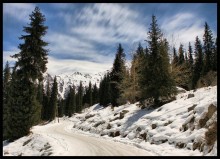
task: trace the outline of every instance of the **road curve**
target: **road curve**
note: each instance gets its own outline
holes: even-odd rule
[[[153,154],[145,150],[137,148],[137,147],[117,142],[111,141],[104,139],[98,138],[82,135],[78,133],[67,131],[66,127],[70,126],[71,122],[62,120],[60,123],[52,124],[53,125],[38,126],[34,127],[32,131],[37,134],[39,134],[47,138],[54,149],[52,156],[152,156]]]

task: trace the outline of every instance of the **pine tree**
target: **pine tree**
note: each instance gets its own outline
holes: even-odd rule
[[[217,37],[216,40],[215,45],[213,50],[214,54],[213,52],[212,66],[212,70],[214,71],[217,71]]]
[[[76,102],[75,91],[75,87],[73,84],[72,88],[70,85],[70,89],[67,99],[67,104],[66,102],[68,109],[68,113],[67,113],[70,118],[72,115],[76,110]]]
[[[101,80],[100,84],[99,93],[100,105],[106,106],[111,103],[111,99],[112,99],[111,95],[112,95],[111,87],[111,83],[110,74],[108,73],[106,74],[105,74],[103,79]]]
[[[23,31],[27,33],[27,35],[23,35],[19,38],[25,42],[19,45],[20,52],[12,56],[14,58],[18,58],[13,69],[11,84],[9,91],[10,97],[9,107],[9,111],[11,115],[8,125],[9,131],[9,139],[13,140],[28,134],[31,127],[36,124],[40,121],[41,113],[41,105],[37,99],[37,83],[43,80],[43,74],[46,70],[46,67],[48,50],[43,48],[49,44],[42,40],[42,38],[46,33],[47,28],[44,24],[45,19],[44,15],[41,14],[40,10],[37,6],[30,16],[30,23],[28,27],[24,27]]]
[[[64,113],[64,100],[62,99],[61,98],[58,102],[58,117],[63,117]]]
[[[203,75],[204,75],[209,72],[212,68],[212,64],[213,50],[213,43],[214,43],[213,41],[212,32],[209,27],[209,26],[205,21],[205,29],[203,37],[204,47],[203,45],[204,53],[204,62]]]
[[[178,56],[176,52],[176,48],[174,46],[173,48],[173,56],[172,65],[173,67],[177,66],[179,57]]]
[[[3,140],[9,139],[8,138],[8,133],[7,129],[8,129],[7,125],[8,119],[10,116],[8,108],[9,105],[8,104],[9,97],[8,90],[10,86],[11,75],[10,70],[9,64],[7,60],[5,67],[3,71]]]
[[[122,44],[119,44],[116,55],[113,65],[113,67],[111,71],[111,89],[113,93],[110,95],[112,96],[111,100],[111,104],[114,106],[118,106],[120,104],[124,104],[119,102],[121,101],[118,101],[120,97],[122,92],[119,87],[122,82],[123,78],[125,74],[126,67],[125,66],[125,55],[124,50],[121,45]]]
[[[125,77],[123,80],[123,85],[122,83],[123,89],[122,88],[123,94],[123,98],[125,98],[125,101],[128,100],[132,103],[133,103],[140,100],[141,98],[141,93],[140,80],[142,78],[142,74],[145,66],[146,64],[146,59],[145,55],[144,50],[140,43],[139,43],[138,47],[133,56],[131,64],[130,73],[128,69],[125,76]],[[146,49],[147,51],[147,48]]]
[[[92,92],[92,85],[90,80],[89,85],[88,91],[89,99],[89,105],[92,106],[93,105]]]
[[[135,92],[133,91],[134,89],[135,82],[134,80],[135,78],[132,79],[132,77],[130,73],[129,69],[126,69],[126,71],[124,75],[124,77],[120,85],[119,86],[120,91],[121,89],[121,93],[119,99],[117,100],[121,102],[119,103],[126,103],[128,101],[132,103],[136,102],[135,101]]]
[[[37,97],[36,91],[36,87],[29,79],[29,78],[23,76],[23,75],[20,71],[16,71],[15,68],[13,70],[11,84],[10,83],[10,88],[8,91],[10,95],[9,102],[9,111],[10,117],[8,121],[8,126],[9,140],[12,141],[28,134],[31,127],[36,124],[40,121],[41,107],[41,106],[36,97]]]
[[[77,102],[76,112],[78,113],[79,111],[80,113],[83,108],[83,90],[82,81],[80,81],[80,86],[79,84],[77,95],[77,99],[76,104]]]
[[[46,65],[48,61],[47,60],[48,50],[43,48],[49,44],[41,39],[47,32],[48,27],[44,25],[45,19],[46,21],[45,16],[41,14],[39,7],[36,7],[35,9],[30,16],[30,18],[31,22],[30,22],[29,26],[25,27],[23,31],[29,34],[23,35],[19,38],[25,41],[24,44],[20,44],[18,48],[22,51],[18,54],[13,55],[12,57],[17,58],[20,60],[17,62],[15,67],[19,66],[20,67],[22,68],[24,74],[29,77],[34,81],[37,79],[40,81],[44,80],[43,79],[43,74],[47,69]]]
[[[92,105],[98,103],[99,101],[99,91],[96,85],[96,83],[95,83],[92,90],[92,97],[93,101]]]
[[[175,84],[172,79],[171,77],[169,64],[168,47],[168,43],[167,41],[162,39],[162,34],[158,26],[157,21],[155,16],[153,14],[150,30],[148,33],[149,56],[148,65],[146,68],[145,73],[145,78],[142,83],[143,85],[141,86],[143,89],[142,93],[143,97],[148,98],[153,98],[154,100],[155,105],[160,105],[159,102],[160,104],[159,98],[162,97],[169,97],[173,94],[175,93],[176,87],[175,89]]]
[[[54,80],[51,93],[50,99],[50,103],[49,116],[50,121],[54,120],[57,115],[57,108],[58,110],[57,105],[58,97],[57,99],[58,94],[58,90],[57,87],[58,89],[57,84],[56,77],[55,75]]]
[[[188,51],[189,65],[191,69],[191,73],[192,72],[193,68],[194,61],[192,55],[193,52],[192,49],[190,42],[189,41]]]
[[[184,53],[183,46],[181,43],[179,49],[179,54],[178,59],[179,57],[178,61],[178,65],[180,65],[184,63],[185,59],[184,58]]]
[[[43,120],[49,120],[50,116],[49,112],[50,110],[50,97],[51,95],[50,82],[51,81],[47,80],[46,90],[46,94],[44,94],[43,101],[42,117]]]
[[[38,85],[37,92],[37,99],[42,106],[43,104],[43,94],[44,92],[43,87],[43,83],[39,83]]]
[[[195,52],[194,50],[195,56],[195,63],[193,72],[192,83],[192,89],[195,89],[197,84],[197,80],[198,81],[202,74],[203,62],[203,58],[202,47],[201,42],[198,37],[197,35],[195,43]]]

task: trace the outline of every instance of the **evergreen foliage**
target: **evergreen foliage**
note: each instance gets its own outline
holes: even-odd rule
[[[7,60],[5,67],[3,71],[3,140],[6,140],[8,137],[7,126],[8,118],[10,118],[9,109],[8,111],[9,104],[8,106],[9,98],[9,94],[8,90],[10,87],[11,74],[9,64]]]
[[[111,91],[115,93],[112,93],[111,96],[111,104],[114,106],[118,106],[123,103],[120,102],[119,99],[122,93],[122,90],[120,88],[120,84],[121,84],[125,74],[126,69],[125,64],[125,55],[124,50],[121,45],[122,44],[119,44],[116,55],[113,65],[113,67],[110,74],[111,82]]]
[[[203,44],[204,56],[204,62],[203,75],[204,75],[209,72],[212,68],[213,56],[214,58],[213,53],[214,55],[213,51],[214,45],[212,44],[214,44],[212,35],[212,31],[211,31],[209,26],[205,21],[205,28],[203,38],[204,46]]]
[[[57,84],[56,77],[55,75],[54,80],[51,93],[50,100],[50,104],[49,115],[49,119],[50,121],[54,120],[58,113],[57,114],[58,110],[57,106],[58,98],[57,100],[58,93]]]
[[[9,107],[10,117],[8,121],[8,136],[10,141],[12,141],[16,139],[26,135],[29,134],[29,131],[32,126],[37,124],[40,120],[41,109],[41,105],[40,104],[36,98],[37,97],[36,90],[37,90],[35,85],[26,77],[24,77],[22,73],[17,71],[13,70],[12,76],[12,80],[10,86],[9,92],[10,96],[8,101],[10,106]]]
[[[45,16],[41,13],[39,7],[36,7],[35,9],[30,16],[30,22],[29,26],[25,27],[24,27],[23,31],[27,33],[27,35],[23,35],[18,39],[24,40],[24,44],[20,44],[18,48],[21,50],[20,53],[16,54],[11,57],[19,59],[18,60],[15,65],[15,67],[20,67],[23,72],[26,76],[30,78],[34,81],[37,79],[40,81],[44,80],[43,79],[43,74],[47,69],[46,65],[48,61],[47,60],[48,50],[43,48],[49,44],[41,39],[46,34],[48,27],[44,25],[45,19],[46,21]]]
[[[12,78],[9,90],[8,91],[10,98],[8,104],[8,110],[11,117],[10,118],[7,125],[8,129],[8,139],[13,140],[28,134],[31,127],[39,123],[41,115],[41,111],[42,105],[38,102],[42,100],[42,95],[38,94],[38,82],[43,80],[43,74],[47,69],[46,65],[47,61],[48,50],[43,48],[49,44],[43,41],[42,37],[46,34],[47,26],[44,26],[45,17],[41,13],[39,8],[37,6],[30,16],[30,23],[28,27],[24,27],[23,31],[27,33],[27,35],[23,35],[19,38],[25,42],[19,45],[20,52],[12,56],[14,58],[18,58],[13,69]]]
[[[203,58],[202,47],[201,42],[198,37],[197,35],[195,43],[195,52],[194,50],[195,56],[195,63],[193,72],[192,81],[192,89],[195,89],[196,87],[197,81],[198,81],[202,74],[203,64],[204,66],[203,62]]]
[[[142,96],[146,98],[152,98],[154,99],[154,103],[155,105],[159,105],[160,101],[159,100],[160,97],[169,97],[173,94],[175,94],[176,89],[175,84],[172,78],[171,78],[169,62],[168,49],[169,48],[168,43],[166,39],[162,39],[162,34],[158,26],[157,21],[155,16],[153,14],[152,19],[152,21],[151,26],[148,33],[148,42],[147,40],[149,47],[149,58],[147,67],[145,69],[145,77],[142,83]]]
[[[180,44],[179,51],[178,61],[178,65],[182,65],[184,63],[185,59],[184,58],[184,53],[183,46],[184,45]]]
[[[93,101],[92,105],[98,103],[99,101],[99,91],[96,85],[96,83],[95,83],[92,90],[92,100],[93,98],[92,102]]]

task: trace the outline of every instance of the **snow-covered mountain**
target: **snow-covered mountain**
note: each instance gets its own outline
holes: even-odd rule
[[[108,70],[104,72],[100,72],[96,74],[91,74],[78,72],[74,72],[71,74],[65,74],[56,75],[57,79],[58,86],[58,90],[59,98],[65,98],[69,90],[69,86],[73,86],[73,83],[77,89],[78,85],[79,86],[81,80],[82,82],[82,84],[85,88],[87,85],[88,87],[90,80],[93,86],[95,83],[98,88],[101,80],[101,79]],[[45,75],[44,73],[44,87],[46,88],[47,83],[48,79],[50,83],[50,87],[52,87],[53,81],[54,76],[49,75],[51,74],[46,73]]]

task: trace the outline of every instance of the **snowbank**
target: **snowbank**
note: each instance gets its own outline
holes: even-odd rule
[[[208,147],[205,134],[214,121],[217,121],[217,86],[213,87],[207,87],[196,90],[186,91],[180,88],[181,93],[176,96],[176,100],[166,104],[154,110],[140,109],[137,105],[139,103],[131,104],[127,104],[117,107],[112,110],[111,107],[102,107],[97,104],[91,107],[81,114],[77,114],[69,119],[74,122],[73,131],[78,131],[82,133],[84,131],[106,138],[114,138],[114,140],[122,142],[129,142],[133,144],[138,144],[139,147],[151,149],[155,147],[155,153],[162,155],[212,155],[217,156],[216,143]],[[177,153],[173,153],[174,150]]]

